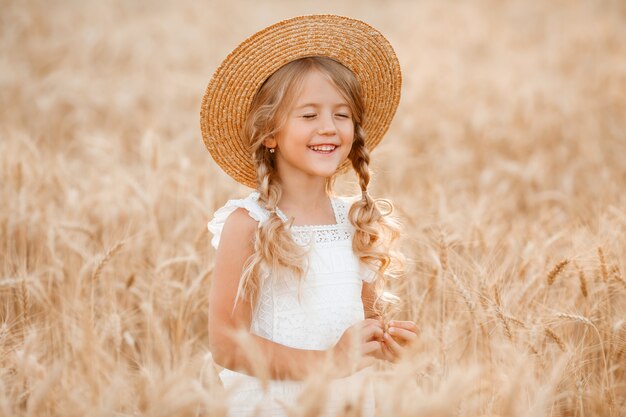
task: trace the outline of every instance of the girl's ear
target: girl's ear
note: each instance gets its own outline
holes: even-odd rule
[[[273,136],[267,138],[263,141],[263,145],[267,147],[268,148],[275,148],[277,145],[277,143]]]

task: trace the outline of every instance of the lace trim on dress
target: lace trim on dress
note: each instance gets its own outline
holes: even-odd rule
[[[306,246],[312,243],[319,244],[343,241],[351,239],[352,235],[351,231],[347,229],[343,229],[336,227],[332,229],[318,230],[292,230],[292,234],[295,242],[300,245]]]
[[[336,223],[324,225],[296,225],[291,227],[292,234],[295,242],[300,245],[321,244],[349,240],[352,236],[352,231],[347,223],[347,210],[345,202],[341,199],[336,197],[331,197],[331,204],[334,214]],[[287,216],[277,208],[278,215],[286,222]]]
[[[331,204],[335,217],[336,224],[318,225],[296,225],[291,227],[291,231],[295,242],[300,245],[308,245],[312,243],[319,244],[349,240],[352,236],[353,231],[347,219],[348,206],[344,198],[332,197]],[[214,248],[218,248],[221,233],[228,216],[238,208],[245,208],[253,219],[259,222],[259,227],[269,218],[270,214],[267,210],[258,203],[259,192],[252,192],[249,196],[244,199],[234,199],[230,200],[221,208],[216,211],[213,218],[207,225],[208,229],[214,236],[211,243]],[[276,212],[283,221],[287,221],[288,217],[279,209],[277,208]]]

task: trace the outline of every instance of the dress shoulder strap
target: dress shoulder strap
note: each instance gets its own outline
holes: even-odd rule
[[[357,201],[359,197],[355,196],[336,196],[332,198],[338,223],[339,224],[349,224],[349,220],[348,215],[351,208],[353,204]]]
[[[212,246],[217,249],[223,228],[227,218],[238,208],[242,208],[246,209],[249,215],[261,225],[269,218],[269,212],[258,204],[259,192],[254,192],[244,199],[234,199],[228,200],[226,204],[215,212],[213,218],[208,222],[207,226],[208,230],[214,235],[211,241]]]

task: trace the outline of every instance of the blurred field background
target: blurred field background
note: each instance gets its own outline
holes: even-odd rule
[[[373,195],[392,199],[405,226],[402,247],[410,262],[406,278],[391,288],[404,302],[398,317],[415,320],[421,329],[417,346],[400,367],[381,366],[377,380],[377,400],[380,416],[626,416],[626,4],[622,1],[348,1],[344,2],[162,1],[0,1],[0,416],[218,416],[224,413],[223,393],[207,348],[207,299],[214,255],[205,226],[216,208],[249,192],[219,171],[202,144],[199,126],[199,103],[210,76],[222,59],[242,40],[270,23],[299,14],[330,12],[363,19],[386,34],[396,49],[404,72],[403,96],[393,126],[373,156]],[[295,415],[314,415],[316,399],[323,400],[322,384],[314,384]],[[340,182],[342,192],[353,191],[354,179],[349,175]]]

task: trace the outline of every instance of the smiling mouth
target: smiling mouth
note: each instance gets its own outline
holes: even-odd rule
[[[310,149],[316,152],[326,154],[333,152],[337,147],[338,146],[332,145],[321,145],[317,146],[309,146],[309,150]]]

